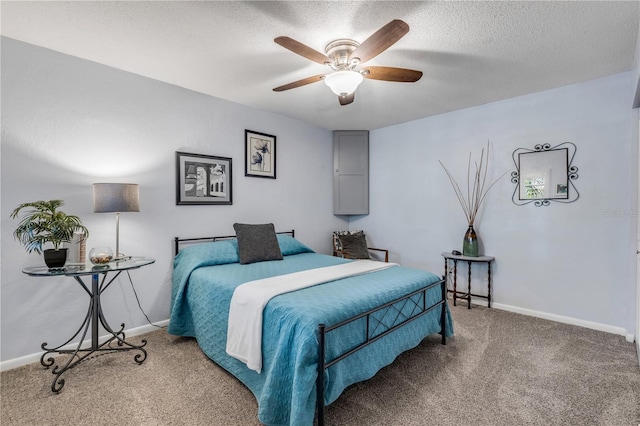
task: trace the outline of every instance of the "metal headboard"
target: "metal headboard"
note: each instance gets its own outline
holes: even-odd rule
[[[206,237],[188,238],[184,238],[174,237],[174,256],[178,254],[181,244],[185,243],[190,244],[194,243],[213,242],[227,240],[236,238],[235,234],[230,236],[220,236]],[[282,234],[289,235],[293,238],[295,238],[295,230],[292,229],[291,231],[276,232],[276,234]]]

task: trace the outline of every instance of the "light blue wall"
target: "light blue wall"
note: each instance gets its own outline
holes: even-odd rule
[[[134,182],[140,185],[141,213],[122,213],[120,223],[120,249],[126,254],[150,256],[158,259],[155,265],[131,272],[142,304],[152,321],[168,319],[173,236],[233,235],[233,222],[273,222],[278,230],[295,228],[297,238],[317,251],[329,254],[331,230],[346,228],[346,220],[332,215],[332,135],[330,131],[270,113],[253,109],[2,37],[2,58],[1,243],[1,357],[3,361],[39,352],[41,343],[61,344],[76,330],[86,312],[87,296],[73,280],[32,278],[21,273],[22,267],[43,263],[37,254],[28,255],[11,235],[17,223],[8,216],[19,203],[41,199],[61,199],[65,201],[64,211],[79,215],[91,233],[86,248],[104,245],[115,247],[115,215],[93,213],[91,184],[95,182]],[[175,154],[176,150],[233,158],[233,206],[175,206]],[[244,129],[277,135],[277,180],[244,177]],[[120,278],[104,295],[104,308],[113,325],[125,322],[127,329],[144,325],[146,321],[137,306],[128,280]]]
[[[489,193],[476,226],[486,254],[496,256],[494,272],[494,301],[503,308],[570,318],[623,334],[633,334],[635,327],[635,252],[637,133],[636,112],[631,109],[629,92],[631,72],[494,103],[372,131],[370,137],[371,202],[369,215],[351,219],[350,228],[367,230],[373,246],[392,249],[391,259],[407,265],[444,273],[441,252],[461,248],[466,221],[445,173],[439,164],[440,159],[463,182],[466,178],[466,165],[469,151],[477,158],[482,147],[491,139],[490,176],[497,177],[501,172],[515,170],[511,155],[516,148],[543,143],[555,145],[569,140],[578,146],[574,163],[579,169],[579,177],[575,182],[581,197],[573,204],[553,204],[549,207],[517,206],[511,200],[514,187],[508,175],[502,178]],[[474,280],[473,292],[486,292],[486,281]]]
[[[121,248],[123,252],[156,257],[157,264],[132,273],[143,305],[153,322],[168,318],[173,236],[230,234],[233,222],[274,222],[278,229],[295,228],[299,238],[317,251],[328,253],[330,231],[347,228],[346,218],[332,215],[332,132],[291,119],[221,100],[5,38],[2,42],[1,246],[0,269],[2,361],[39,352],[41,342],[61,343],[75,330],[86,309],[86,296],[71,279],[31,279],[20,272],[21,267],[42,262],[37,255],[27,255],[11,236],[16,223],[8,215],[18,203],[39,199],[64,198],[67,212],[80,215],[92,233],[87,246],[114,245],[114,217],[92,212],[91,184],[100,181],[139,182],[142,211],[121,216]],[[575,161],[581,175],[575,183],[582,196],[576,203],[542,208],[516,206],[510,201],[514,186],[505,176],[489,194],[477,225],[486,252],[496,256],[493,297],[501,307],[546,313],[634,333],[635,309],[635,271],[637,114],[629,105],[632,72],[372,131],[370,135],[371,215],[353,218],[348,227],[367,229],[371,245],[391,248],[393,261],[439,273],[444,269],[440,252],[460,248],[466,222],[438,160],[462,177],[470,150],[476,154],[491,139],[491,173],[515,169],[510,156],[515,148],[572,140],[578,147]],[[232,157],[234,206],[175,206],[175,155],[176,150]],[[278,136],[278,180],[243,177],[244,128]],[[133,328],[146,324],[127,281],[121,280],[104,295],[106,316]],[[474,281],[474,289],[481,291],[484,283]]]

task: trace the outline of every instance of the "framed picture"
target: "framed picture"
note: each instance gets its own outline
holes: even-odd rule
[[[249,130],[245,130],[245,176],[249,176],[276,179],[276,136],[265,134]]]
[[[180,152],[176,152],[177,164],[176,168],[177,176],[176,181],[177,205],[232,205],[232,158],[205,155]]]

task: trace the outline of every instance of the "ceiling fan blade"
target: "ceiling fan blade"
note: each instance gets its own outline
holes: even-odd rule
[[[317,75],[303,79],[293,82],[274,88],[273,91],[279,92],[299,87],[323,80],[324,74],[320,74],[322,75]]]
[[[293,39],[285,36],[281,36],[274,39],[276,43],[287,49],[312,61],[316,62],[320,64],[331,63],[331,59],[325,55]]]
[[[402,68],[378,66],[369,66],[362,70],[361,73],[364,77],[369,79],[399,82],[416,82],[422,77],[423,73],[420,71]]]
[[[409,26],[403,20],[393,20],[377,31],[357,47],[352,53],[351,58],[359,58],[360,63],[366,62],[386,50],[409,32]]]
[[[355,92],[345,96],[338,96],[340,104],[341,106],[347,105],[353,102],[355,97]]]

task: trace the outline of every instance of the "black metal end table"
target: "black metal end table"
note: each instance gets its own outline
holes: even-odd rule
[[[453,303],[456,307],[456,300],[459,299],[467,300],[469,310],[471,307],[471,296],[488,299],[488,307],[491,308],[491,262],[496,259],[492,256],[479,256],[475,257],[460,255],[455,255],[449,252],[444,252],[441,254],[444,258],[445,265],[445,278],[448,278],[448,271],[449,260],[453,260],[453,290],[447,290],[453,294]],[[471,294],[471,272],[473,263],[487,263],[488,291],[487,296],[475,294]],[[460,291],[457,290],[457,261],[464,261],[468,262],[468,288],[466,292]]]
[[[47,368],[54,366],[52,372],[55,376],[50,389],[56,393],[60,392],[66,381],[61,377],[63,373],[84,361],[95,353],[135,350],[141,352],[134,356],[134,361],[140,365],[147,359],[147,353],[144,347],[147,342],[143,339],[139,346],[125,341],[124,323],[121,324],[120,329],[116,331],[109,325],[104,316],[101,305],[100,298],[102,294],[122,272],[142,267],[154,263],[155,259],[139,257],[132,257],[121,261],[114,261],[102,266],[97,266],[90,263],[82,265],[73,265],[58,269],[50,269],[45,266],[26,267],[21,271],[29,276],[40,277],[68,276],[75,279],[89,296],[89,305],[87,313],[82,324],[74,334],[66,341],[60,345],[53,348],[47,347],[47,342],[42,343],[41,348],[45,351],[40,358],[41,365]],[[64,354],[71,355],[63,365],[55,365],[55,358],[50,354]],[[108,339],[99,344],[99,323],[109,334]],[[86,348],[82,347],[88,331],[91,326],[91,346]],[[79,336],[79,343],[75,349],[63,349],[63,348]],[[87,285],[83,280],[83,276],[91,276],[91,286]],[[110,272],[115,273],[107,282],[107,278]]]

